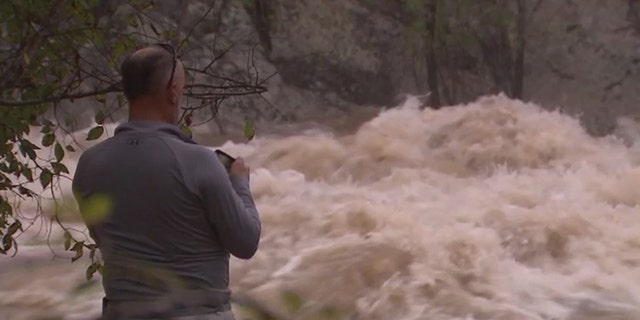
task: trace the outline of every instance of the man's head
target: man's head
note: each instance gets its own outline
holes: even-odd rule
[[[179,104],[183,91],[185,80],[184,70],[181,62],[177,59],[175,49],[169,44],[156,44],[139,49],[126,57],[121,66],[122,81],[124,94],[129,102],[130,113],[130,120],[159,120],[173,124],[177,124],[179,113]]]

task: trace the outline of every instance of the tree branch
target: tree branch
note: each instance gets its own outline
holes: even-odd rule
[[[59,101],[64,100],[79,99],[98,95],[103,94],[118,92],[122,89],[114,85],[109,87],[92,91],[87,92],[83,92],[72,94],[64,94],[56,96],[52,96],[40,99],[28,100],[9,101],[9,100],[0,99],[0,106],[30,106],[39,105],[45,103],[50,103]]]

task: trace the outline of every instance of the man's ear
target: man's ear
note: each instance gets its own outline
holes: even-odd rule
[[[178,90],[177,86],[175,82],[172,82],[169,88],[168,93],[168,98],[172,105],[177,105],[179,97],[178,96]]]

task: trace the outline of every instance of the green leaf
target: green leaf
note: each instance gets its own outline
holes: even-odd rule
[[[186,135],[187,136],[192,137],[192,133],[191,129],[187,126],[185,126],[181,127],[181,129],[182,133]]]
[[[53,177],[52,173],[47,169],[43,169],[39,177],[41,185],[43,188],[44,189],[48,187],[51,182]]]
[[[97,94],[95,97],[97,101],[101,103],[105,103],[106,101],[106,95],[104,94]]]
[[[18,158],[14,157],[12,153],[9,153],[5,156],[7,157],[6,161],[7,161],[9,165],[8,172],[9,173],[18,171],[20,163],[17,159]]]
[[[4,167],[6,167],[5,172],[9,173],[14,172],[17,170],[18,166],[18,161],[14,155],[13,153],[9,152],[5,155],[6,166],[3,162]]]
[[[71,243],[72,239],[71,234],[67,231],[65,231],[64,236],[64,245],[65,251],[68,251],[71,246]]]
[[[58,175],[62,174],[63,173],[69,174],[69,170],[68,169],[64,164],[60,163],[54,163],[51,163],[52,169],[53,169],[55,174]]]
[[[71,251],[75,251],[76,253],[74,257],[72,257],[72,262],[74,262],[81,258],[83,256],[84,250],[84,241],[79,241],[81,242],[76,242],[72,248]]]
[[[57,162],[61,162],[64,157],[65,153],[63,148],[61,144],[60,143],[56,143],[54,150],[55,157],[57,161]]]
[[[6,254],[11,248],[14,240],[13,239],[9,234],[7,234],[2,237],[2,246],[0,249],[0,251],[4,254]]]
[[[106,118],[106,116],[102,110],[99,110],[96,114],[94,118],[94,121],[98,124],[102,125],[104,122]]]
[[[88,281],[92,279],[96,271],[98,271],[100,264],[99,262],[94,262],[87,268],[86,273],[86,280]]]
[[[25,166],[22,169],[22,175],[30,182],[34,181],[33,180],[33,173],[31,169],[29,167]]]
[[[289,310],[289,311],[294,312],[299,311],[302,307],[304,305],[304,301],[301,296],[293,292],[287,291],[282,294],[282,298],[284,303]]]
[[[6,235],[11,236],[15,234],[18,230],[21,230],[22,232],[22,225],[20,221],[18,220],[17,220],[13,222],[7,230],[7,231]]]
[[[13,213],[13,209],[11,205],[2,198],[0,198],[0,216],[4,216],[9,215],[10,217]],[[4,226],[5,221],[2,219],[0,219],[0,228],[4,228],[5,224]]]
[[[244,134],[245,136],[249,141],[252,140],[255,134],[255,130],[253,126],[249,121],[245,121],[244,128]]]
[[[80,201],[79,202],[79,207],[83,218],[86,224],[89,225],[97,223],[103,220],[111,213],[112,207],[112,202],[110,197],[106,195],[96,194],[88,198]]]
[[[40,131],[40,132],[44,134],[51,133],[52,131],[52,127],[47,125],[43,125]]]
[[[32,160],[36,158],[36,155],[35,150],[36,150],[40,149],[27,140],[22,139],[20,142],[19,150],[23,156],[27,156]]]
[[[68,145],[64,148],[68,151],[71,152],[75,152],[75,149],[72,145]]]
[[[78,260],[83,256],[84,252],[84,248],[83,247],[79,247],[81,248],[77,250],[75,255],[72,257],[71,261],[74,262]]]
[[[178,50],[183,50],[189,46],[188,38],[184,38],[186,39],[183,39],[180,43],[178,47]]]
[[[22,186],[19,186],[18,188],[19,194],[24,195],[28,197],[33,197],[34,193],[33,191],[29,189]]]
[[[41,143],[43,147],[48,147],[52,145],[55,141],[55,135],[51,133],[48,133],[43,136],[42,141]]]
[[[101,137],[104,132],[104,127],[102,126],[96,126],[89,131],[86,140],[88,141],[95,140]]]

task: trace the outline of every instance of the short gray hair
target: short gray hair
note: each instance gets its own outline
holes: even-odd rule
[[[174,57],[172,54],[158,46],[149,46],[136,51],[126,57],[121,65],[122,84],[125,97],[130,101],[141,96],[154,93],[164,89],[168,82],[172,67],[174,66],[173,61]]]

